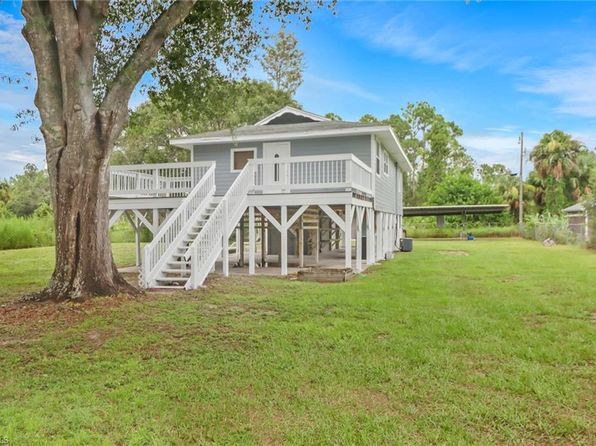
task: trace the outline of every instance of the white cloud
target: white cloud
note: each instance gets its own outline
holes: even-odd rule
[[[591,53],[593,45],[593,34],[586,35],[571,28],[545,30],[500,29],[495,26],[480,29],[474,22],[465,22],[466,18],[448,21],[432,13],[432,9],[417,5],[407,7],[397,14],[377,13],[353,19],[349,24],[350,32],[378,47],[387,49],[398,55],[433,64],[443,64],[460,71],[473,71],[489,68],[514,77],[519,91],[555,98],[559,102],[552,111],[583,117],[596,117],[596,58],[589,59],[581,53]],[[573,41],[573,47],[564,46],[567,41]]]
[[[39,135],[38,129],[36,124],[30,124],[16,131],[11,130],[12,121],[8,121],[0,120],[0,178],[6,178],[14,175],[22,171],[23,166],[27,163],[33,163],[41,168],[45,166],[45,151],[43,143],[35,140]]]
[[[495,133],[479,134],[471,134],[460,137],[459,141],[474,158],[478,165],[485,163],[489,164],[502,163],[514,172],[519,172],[519,166],[520,146],[518,142],[519,134],[510,134],[506,131],[499,134]],[[526,137],[524,141],[526,150],[526,162],[527,160],[527,155],[531,149],[536,144],[537,139],[533,137]]]
[[[23,22],[4,12],[0,11],[0,57],[3,61],[3,65],[12,65],[12,68],[21,68],[25,70],[30,70],[33,66],[32,56],[29,48],[21,33]]]
[[[331,79],[326,79],[312,75],[307,74],[305,77],[310,81],[319,85],[339,91],[351,94],[351,95],[370,101],[370,102],[383,103],[383,99],[378,95],[356,84],[346,81]]]
[[[596,117],[596,59],[590,60],[576,57],[565,61],[560,62],[558,66],[553,67],[536,69],[529,73],[529,78],[520,86],[520,90],[533,93],[553,95],[559,98],[560,103],[556,111],[569,114],[586,117]]]

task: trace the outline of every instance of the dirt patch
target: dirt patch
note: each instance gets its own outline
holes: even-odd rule
[[[82,302],[17,302],[6,304],[0,306],[0,325],[13,326],[35,326],[55,322],[71,325],[79,322],[91,315],[99,314],[112,309],[126,303],[146,299],[151,299],[150,295],[133,296],[125,295],[101,297],[86,300]]]
[[[462,250],[440,250],[436,252],[440,253],[439,254],[451,256],[469,256],[469,252]]]

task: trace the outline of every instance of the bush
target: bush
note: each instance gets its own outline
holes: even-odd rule
[[[459,227],[448,227],[440,228],[436,227],[413,227],[407,228],[407,233],[408,237],[419,238],[459,238],[463,228]],[[480,226],[478,227],[471,227],[467,228],[467,232],[471,233],[476,237],[481,238],[514,237],[520,236],[517,226],[507,226],[503,227],[499,226]]]
[[[588,213],[588,219],[590,238],[587,242],[588,246],[593,249],[596,249],[596,194],[594,194],[583,203]]]
[[[572,244],[576,242],[576,235],[569,229],[567,217],[554,215],[546,213],[541,215],[532,215],[524,222],[524,226],[522,232],[522,237],[536,240],[541,242],[547,239],[552,239],[558,244]]]

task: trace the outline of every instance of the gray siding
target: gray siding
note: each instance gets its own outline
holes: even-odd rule
[[[376,167],[374,162],[373,165],[373,169],[375,177],[375,193],[374,206],[376,210],[393,213],[397,213],[398,208],[397,203],[397,187],[398,181],[397,172],[398,168],[395,160],[393,160],[389,155],[389,170],[388,175],[384,173],[382,151],[381,154],[381,167],[379,176],[376,173]]]
[[[370,135],[355,135],[353,136],[347,136],[327,138],[320,138],[295,140],[291,142],[291,156],[331,155],[352,153],[368,165],[370,166]]]
[[[257,158],[262,158],[262,143],[251,142],[236,145],[229,143],[219,144],[203,145],[194,147],[194,161],[200,162],[207,161],[216,161],[215,181],[216,185],[216,195],[224,195],[237,176],[238,172],[231,172],[231,148],[257,148]]]
[[[397,213],[401,210],[399,190],[403,191],[401,171],[398,175],[398,167],[395,161],[391,157],[389,163],[389,176],[383,172],[383,164],[381,158],[381,175],[376,175],[374,154],[371,150],[371,136],[367,135],[347,136],[323,138],[299,139],[291,141],[291,156],[331,155],[338,154],[352,153],[373,169],[373,174],[375,178],[375,193],[374,206],[376,210],[386,212]],[[230,152],[232,148],[257,148],[257,159],[262,157],[263,142],[252,142],[235,144],[229,143],[194,146],[194,161],[216,161],[216,195],[224,195],[238,174],[230,171]]]
[[[330,155],[352,153],[370,166],[370,136],[364,135],[356,135],[354,136],[302,139],[291,141],[291,156]],[[231,171],[231,159],[230,152],[232,148],[257,148],[257,159],[262,157],[263,142],[251,142],[234,144],[229,143],[194,146],[194,161],[216,161],[216,195],[223,195],[234,181],[238,173]]]

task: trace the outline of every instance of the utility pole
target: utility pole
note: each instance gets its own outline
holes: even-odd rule
[[[520,160],[519,183],[519,222],[520,230],[523,225],[523,175],[524,153],[524,135],[522,131],[519,138],[520,147],[521,145],[520,154]]]

